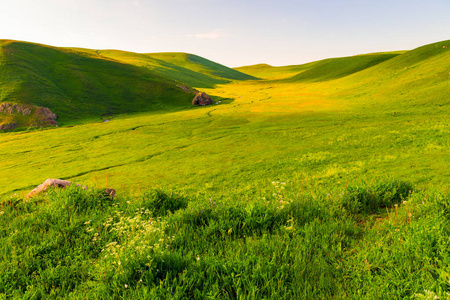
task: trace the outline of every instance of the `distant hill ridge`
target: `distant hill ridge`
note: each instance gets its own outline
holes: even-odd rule
[[[177,52],[151,53],[137,53],[118,50],[100,50],[78,49],[90,53],[94,53],[106,58],[137,66],[142,67],[157,73],[162,76],[169,78],[190,86],[200,88],[213,88],[215,84],[221,84],[228,83],[235,80],[255,80],[259,78],[238,71],[212,61],[193,54]]]
[[[371,69],[375,69],[388,71],[394,68],[405,68],[428,61],[440,59],[441,56],[448,55],[448,51],[450,46],[450,40],[447,40],[422,46],[412,50],[371,53],[346,57],[332,58],[321,60],[299,65],[295,65],[276,67],[266,64],[259,64],[234,68],[235,70],[257,77],[270,80],[282,80],[286,82],[316,82],[327,81],[342,78],[363,71]],[[444,62],[444,66],[449,64]]]

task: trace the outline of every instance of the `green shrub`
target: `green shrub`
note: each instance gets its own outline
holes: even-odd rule
[[[153,189],[144,193],[140,200],[145,208],[149,209],[153,214],[153,216],[164,216],[169,212],[173,213],[180,209],[186,208],[188,204],[188,200],[184,197],[173,193],[168,194],[158,189]]]
[[[56,206],[65,208],[71,210],[85,212],[89,210],[93,210],[98,209],[103,207],[107,207],[111,205],[113,201],[113,197],[108,194],[105,190],[99,189],[91,189],[85,190],[82,188],[75,186],[70,186],[63,189],[50,189],[48,192],[49,197]]]
[[[389,207],[399,203],[410,195],[413,191],[413,187],[410,183],[399,181],[381,181],[374,184],[357,185],[348,187],[341,201],[344,208],[351,213],[369,213],[378,211],[381,208]]]

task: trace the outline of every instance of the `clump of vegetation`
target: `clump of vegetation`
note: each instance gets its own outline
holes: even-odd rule
[[[450,202],[450,194],[438,189],[421,189],[400,181],[382,180],[370,184],[364,183],[330,191],[318,189],[302,192],[281,182],[274,181],[271,189],[261,188],[265,194],[250,201],[223,201],[213,197],[206,199],[188,197],[160,190],[148,190],[138,197],[109,197],[100,190],[72,187],[56,190],[32,199],[15,196],[3,199],[0,206],[0,297],[5,298],[45,298],[54,297],[77,298],[175,299],[236,298],[248,299],[265,298],[293,299],[304,298],[401,298],[446,297],[449,283],[447,275],[450,232],[445,204]],[[369,194],[382,198],[375,207],[382,210],[372,210],[372,206],[364,206]],[[348,209],[349,198],[361,204],[357,210]]]
[[[413,192],[413,188],[412,184],[405,182],[387,181],[382,181],[375,185],[369,187],[366,183],[365,185],[348,186],[347,191],[342,201],[345,208],[347,208],[350,212],[357,213],[363,212],[367,213],[374,212],[387,207],[390,207],[403,201]]]
[[[169,213],[173,213],[180,209],[187,208],[188,202],[186,198],[182,196],[174,194],[175,193],[168,194],[158,189],[151,189],[153,190],[146,191],[142,197],[142,202],[153,214],[153,216],[163,216]]]

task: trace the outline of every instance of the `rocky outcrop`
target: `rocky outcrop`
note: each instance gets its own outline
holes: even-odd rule
[[[0,130],[11,130],[17,128],[18,124],[16,123],[7,123],[5,124],[0,124]]]
[[[27,196],[27,198],[31,198],[36,195],[46,190],[51,187],[55,187],[64,188],[71,185],[71,182],[69,181],[57,179],[48,179],[31,191]]]
[[[51,112],[50,109],[44,107],[40,107],[36,109],[36,114],[43,116],[48,119],[52,120],[56,120],[57,119],[57,115]]]
[[[185,85],[180,84],[176,86],[188,93],[194,94],[195,96],[193,100],[192,101],[192,105],[197,105],[202,106],[209,105],[214,103],[213,99],[207,94],[205,92],[201,92],[195,89]]]
[[[48,189],[53,187],[58,188],[65,188],[71,185],[73,183],[70,181],[58,179],[46,179],[43,183],[38,186],[29,193],[28,192],[27,198],[31,198],[47,190]],[[110,188],[106,188],[103,192],[108,196],[112,198],[114,198],[116,194],[116,190]],[[79,184],[76,184],[76,186],[84,189],[87,190],[87,187]]]
[[[58,124],[56,121],[57,117],[58,116],[49,109],[45,107],[38,107],[33,105],[25,104],[20,104],[2,103],[0,106],[0,130],[10,130],[15,128],[20,127],[30,126],[35,127],[54,126]],[[7,117],[3,120],[3,124],[1,124],[2,120],[2,115]],[[11,122],[12,120],[18,122]],[[26,116],[25,118],[22,116]]]
[[[203,106],[213,104],[213,100],[212,99],[209,95],[204,92],[199,92],[195,97],[192,102],[192,105],[198,105]]]
[[[10,104],[8,103],[2,103],[0,106],[0,113],[12,114],[16,114],[29,115],[32,111],[32,106],[30,105]]]

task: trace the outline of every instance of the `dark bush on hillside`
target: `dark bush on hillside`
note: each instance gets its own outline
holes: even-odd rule
[[[349,186],[342,200],[343,207],[345,207],[350,213],[367,213],[376,212],[378,209],[392,206],[407,198],[414,188],[410,183],[398,181],[382,181],[373,185],[353,186]]]
[[[171,193],[172,194],[167,194],[160,190],[156,189],[152,189],[144,193],[141,199],[145,207],[149,209],[153,214],[153,216],[165,216],[168,212],[172,213],[180,209],[186,208],[188,204],[188,201],[185,197]]]

